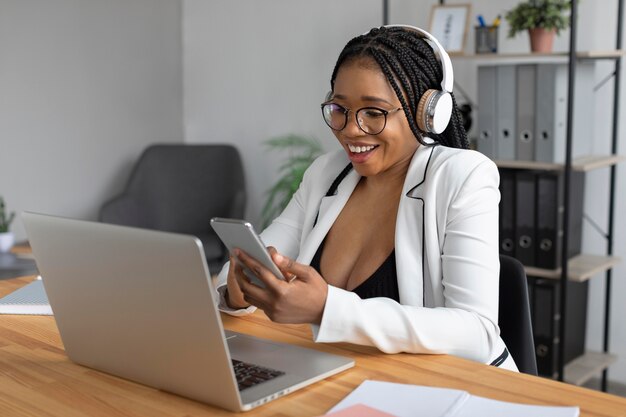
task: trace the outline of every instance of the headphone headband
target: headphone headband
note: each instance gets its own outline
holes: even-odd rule
[[[437,39],[428,32],[415,26],[402,24],[395,24],[391,25],[381,26],[387,28],[397,27],[410,29],[418,33],[423,39],[427,40],[435,53],[441,61],[442,71],[443,75],[441,85],[442,90],[446,92],[451,93],[453,89],[454,80],[453,77],[453,69],[450,57]]]

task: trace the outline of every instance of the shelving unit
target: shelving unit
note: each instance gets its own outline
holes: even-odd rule
[[[607,267],[605,278],[606,283],[603,350],[600,354],[588,352],[581,357],[573,361],[566,367],[564,361],[565,343],[559,344],[558,379],[575,383],[581,384],[594,375],[602,371],[602,390],[607,391],[607,370],[609,365],[614,362],[615,357],[609,353],[609,337],[612,267]],[[569,67],[566,147],[565,176],[565,201],[569,201],[570,185],[570,175],[574,165],[572,159],[572,144],[573,108],[575,88],[575,70],[578,56],[576,49],[576,44],[578,25],[578,1],[572,0],[570,4],[571,10],[571,20],[569,55],[568,61]],[[622,32],[623,0],[618,0],[616,45],[615,52],[611,54],[588,54],[583,59],[613,59],[615,67],[614,78],[611,156],[616,158],[617,152],[621,75],[621,61],[624,54],[622,50]],[[561,262],[561,299],[560,312],[562,319],[560,323],[559,334],[560,340],[565,340],[565,334],[566,330],[565,321],[567,285],[570,274],[570,263],[567,258],[568,244],[568,228],[564,227],[565,232],[563,236],[563,252]],[[610,164],[609,208],[607,240],[607,257],[613,257],[614,210],[615,198],[616,166]],[[564,225],[569,223],[569,210],[566,204],[564,214]]]
[[[571,23],[569,51],[564,53],[539,54],[535,53],[491,54],[477,54],[455,55],[454,60],[469,60],[476,65],[497,63],[502,64],[547,63],[568,65],[568,94],[565,162],[560,164],[530,161],[500,160],[495,161],[499,168],[558,171],[564,172],[565,201],[569,201],[571,182],[571,172],[576,171],[585,172],[602,168],[610,168],[610,181],[608,193],[609,205],[608,225],[606,234],[607,246],[606,256],[582,254],[568,260],[568,227],[564,227],[560,268],[549,270],[533,267],[525,267],[528,276],[560,280],[560,305],[559,340],[565,340],[567,287],[568,282],[583,282],[600,273],[605,272],[604,325],[603,352],[588,352],[565,365],[565,343],[559,343],[557,379],[579,385],[602,372],[602,390],[607,391],[607,369],[617,358],[609,352],[610,311],[612,268],[622,260],[613,256],[614,216],[616,172],[616,164],[625,160],[624,156],[617,155],[619,102],[621,76],[620,72],[622,59],[626,54],[622,47],[622,30],[623,0],[618,0],[616,49],[601,51],[576,51],[576,44],[578,17],[578,3],[571,0]],[[615,63],[614,82],[611,154],[604,156],[591,155],[572,159],[573,125],[573,104],[575,100],[575,78],[577,61],[611,60]],[[563,216],[563,225],[569,224],[569,207],[565,205]],[[445,4],[444,0],[439,0],[439,4]]]

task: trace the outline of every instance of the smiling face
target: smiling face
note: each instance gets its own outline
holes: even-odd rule
[[[332,131],[353,163],[354,168],[361,176],[370,177],[399,170],[406,170],[411,159],[419,144],[411,130],[409,124],[403,111],[393,111],[402,106],[378,65],[372,59],[362,58],[345,62],[338,70],[334,85],[332,102],[350,110],[347,124],[342,131]],[[366,134],[356,123],[355,112],[364,107],[375,107],[388,111],[386,126],[382,132],[376,135]]]

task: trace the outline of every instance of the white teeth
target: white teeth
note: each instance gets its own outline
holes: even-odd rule
[[[348,147],[351,152],[355,153],[359,153],[366,152],[370,151],[376,147],[372,145],[364,146],[355,146],[348,144]]]

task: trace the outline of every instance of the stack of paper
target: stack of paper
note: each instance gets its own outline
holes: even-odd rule
[[[568,407],[540,406],[512,403],[488,399],[471,395],[465,391],[376,381],[365,381],[343,400],[332,409],[328,415],[337,417],[360,416],[359,407],[366,406],[370,416],[423,417],[539,417],[579,417],[579,407]]]
[[[43,285],[43,281],[39,279],[34,281],[27,285],[0,299],[0,314],[15,314],[38,315],[52,315],[52,311]]]

